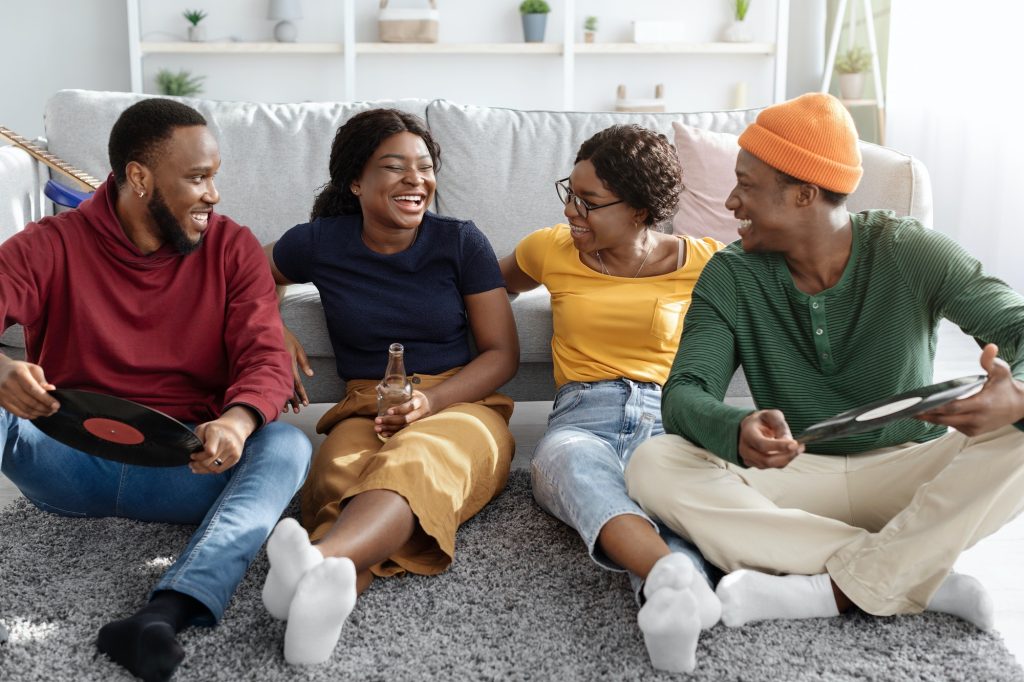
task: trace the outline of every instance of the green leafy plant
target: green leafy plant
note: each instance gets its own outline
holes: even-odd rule
[[[191,96],[202,92],[202,82],[206,76],[193,76],[190,71],[182,70],[174,73],[166,69],[161,69],[157,74],[156,78],[161,94],[173,96]]]
[[[744,21],[750,6],[751,0],[733,0],[733,6],[734,16],[737,21]]]
[[[587,16],[584,21],[583,27],[585,31],[596,32],[598,29],[598,17],[594,16]]]
[[[519,11],[523,14],[548,14],[551,10],[549,4],[544,0],[524,0],[519,6]]]
[[[202,10],[186,10],[182,15],[194,26],[198,25],[200,21],[206,17],[207,13]]]
[[[860,46],[856,46],[839,54],[835,63],[835,71],[841,74],[850,74],[866,72],[872,67],[872,55],[868,50]]]

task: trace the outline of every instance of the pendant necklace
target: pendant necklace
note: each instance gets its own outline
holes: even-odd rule
[[[648,234],[648,245],[643,259],[640,265],[632,277],[635,280],[646,263],[650,254],[653,249],[653,243]],[[599,250],[596,250],[595,254],[603,274],[611,276],[604,263]]]

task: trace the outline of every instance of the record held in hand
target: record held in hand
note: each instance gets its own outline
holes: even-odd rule
[[[830,439],[872,430],[892,421],[909,417],[934,409],[954,400],[968,397],[979,391],[987,380],[987,375],[972,375],[958,378],[926,386],[870,403],[842,413],[830,419],[814,424],[795,437],[798,442],[805,443]]]
[[[204,448],[201,440],[184,424],[165,414],[129,400],[87,391],[68,389],[56,389],[48,393],[60,403],[60,409],[52,416],[36,418],[32,422],[39,430],[63,444],[97,457],[128,464],[157,467],[170,467],[188,464],[192,454]]]

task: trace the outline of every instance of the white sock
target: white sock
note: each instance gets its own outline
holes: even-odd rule
[[[263,603],[272,616],[285,621],[297,585],[304,574],[311,568],[323,560],[321,553],[310,544],[307,533],[294,518],[285,518],[276,526],[267,543],[267,551],[270,567],[262,592]]]
[[[338,641],[343,625],[354,607],[356,599],[356,571],[351,559],[328,557],[308,571],[299,582],[288,613],[288,623],[285,634],[284,655],[287,662],[294,665],[307,665],[323,663],[329,659]]]
[[[990,595],[978,580],[968,575],[954,573],[950,573],[942,583],[928,604],[927,610],[951,614],[970,622],[980,629],[988,631],[994,627],[994,604]]]
[[[664,588],[690,591],[696,603],[701,629],[708,629],[719,621],[722,609],[720,601],[705,579],[699,575],[692,561],[682,553],[675,552],[665,556],[658,560],[649,573],[644,583],[644,596],[650,600],[655,593]]]
[[[696,648],[701,629],[697,602],[691,590],[663,587],[652,594],[638,613],[638,621],[652,665],[656,669],[671,672],[692,672],[696,664]]]
[[[717,594],[722,604],[722,622],[729,627],[738,627],[748,622],[769,619],[797,619],[838,616],[839,612],[831,585],[831,579],[827,573],[810,576],[793,575],[775,576],[751,570],[738,570],[727,575],[718,583]]]

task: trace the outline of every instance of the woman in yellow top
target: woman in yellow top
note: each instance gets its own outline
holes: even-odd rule
[[[660,408],[661,384],[666,380],[679,343],[685,311],[701,269],[722,244],[714,240],[664,234],[654,227],[674,214],[682,184],[676,152],[665,136],[634,125],[617,125],[595,134],[580,147],[571,176],[555,183],[568,223],[539,230],[524,238],[499,264],[509,292],[523,292],[544,284],[550,292],[554,334],[551,343],[557,391],[546,434],[538,445],[531,465],[534,497],[543,508],[579,532],[595,562],[606,569],[629,572],[639,603],[647,599],[637,617],[654,667],[673,671],[692,671],[699,630],[718,621],[720,608],[707,575],[705,562],[696,548],[650,518],[627,494],[622,471],[637,444],[663,432]]]

